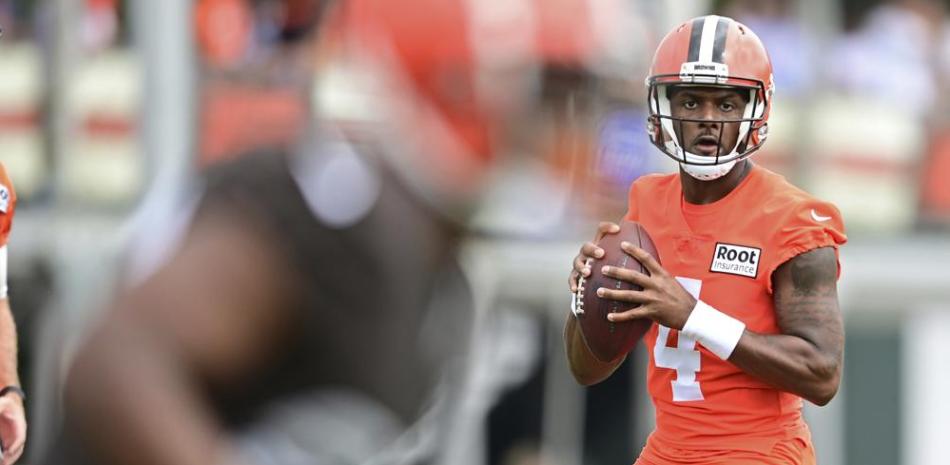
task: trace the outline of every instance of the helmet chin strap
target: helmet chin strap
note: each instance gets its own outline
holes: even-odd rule
[[[698,165],[682,163],[679,164],[682,170],[694,178],[701,181],[710,181],[720,178],[730,172],[738,161],[736,160],[731,160],[731,161],[716,165]]]

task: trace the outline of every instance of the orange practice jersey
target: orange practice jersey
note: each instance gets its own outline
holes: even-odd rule
[[[0,247],[5,246],[8,241],[16,204],[16,195],[11,181],[8,176],[4,166],[0,163]]]
[[[679,174],[645,176],[631,185],[627,219],[642,223],[656,244],[662,266],[673,275],[697,298],[743,322],[750,331],[767,334],[779,333],[773,306],[771,275],[779,265],[808,250],[827,246],[836,247],[847,241],[840,213],[833,205],[816,199],[788,183],[783,177],[754,165],[746,178],[723,199],[708,205],[687,204],[683,199]],[[648,386],[656,411],[656,426],[639,463],[711,463],[712,454],[719,458],[724,450],[769,455],[784,440],[795,439],[810,448],[807,429],[801,417],[802,402],[799,396],[774,389],[670,328],[655,324],[643,339],[649,352]],[[695,451],[692,460],[679,453],[675,462],[660,450]]]

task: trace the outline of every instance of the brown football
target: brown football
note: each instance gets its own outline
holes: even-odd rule
[[[596,290],[602,287],[626,290],[641,290],[639,286],[605,276],[601,273],[601,268],[606,265],[622,267],[648,274],[650,273],[635,259],[623,251],[619,245],[625,240],[647,251],[659,262],[660,257],[647,231],[638,223],[631,221],[623,221],[617,234],[608,234],[597,243],[605,252],[603,259],[590,259],[590,277],[580,279],[578,290],[575,297],[577,306],[583,313],[578,312],[577,318],[585,341],[592,354],[602,361],[611,361],[623,354],[628,353],[650,328],[653,320],[645,319],[614,323],[607,319],[607,314],[627,311],[640,305],[604,299],[597,296]]]

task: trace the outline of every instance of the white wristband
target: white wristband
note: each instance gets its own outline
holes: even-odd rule
[[[702,301],[698,300],[682,330],[681,333],[699,342],[709,350],[719,357],[724,360],[728,359],[738,343],[745,329],[745,324],[739,320],[723,313]]]

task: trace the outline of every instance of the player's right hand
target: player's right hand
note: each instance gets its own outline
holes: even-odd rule
[[[581,276],[586,277],[590,276],[591,270],[587,264],[589,259],[595,259],[603,257],[605,251],[596,245],[606,234],[615,234],[619,232],[620,228],[618,224],[610,222],[601,222],[598,227],[594,240],[583,244],[580,249],[578,255],[574,257],[572,270],[569,277],[569,286],[572,293],[577,292],[578,281]]]

